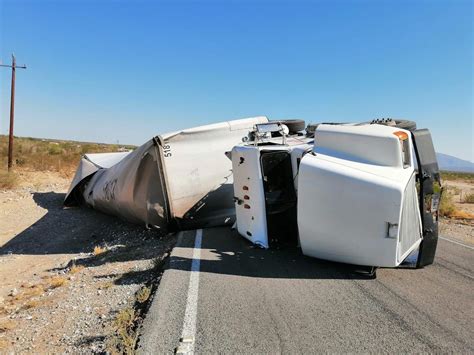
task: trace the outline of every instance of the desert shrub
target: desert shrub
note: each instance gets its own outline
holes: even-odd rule
[[[69,270],[70,275],[71,274],[75,274],[81,272],[85,267],[83,265],[79,265],[73,264]]]
[[[93,250],[93,255],[95,256],[105,253],[107,250],[107,248],[99,246],[95,246]]]
[[[474,182],[474,173],[454,172],[447,171],[443,171],[442,170],[441,175],[442,180],[447,180],[445,181],[454,180],[463,180],[469,182]]]
[[[474,214],[458,209],[454,203],[453,199],[454,197],[451,187],[447,186],[443,190],[441,197],[439,208],[439,214],[441,217],[445,217],[457,219],[470,219],[470,220],[474,219]],[[438,184],[434,184],[434,193],[440,193],[440,188]]]
[[[69,178],[73,176],[82,155],[86,153],[104,153],[119,151],[123,149],[133,149],[133,146],[121,146],[114,144],[84,143],[71,141],[50,140],[24,137],[16,137],[14,143],[14,148],[13,155],[16,167],[22,168],[27,170],[42,171],[52,171],[57,172],[62,176]],[[0,134],[0,166],[6,166],[7,162],[8,146],[8,137]],[[5,180],[5,176],[1,176],[0,179]]]
[[[54,276],[47,280],[48,284],[48,286],[47,284],[48,289],[54,289],[65,285],[67,282],[66,278],[62,276]]]
[[[136,299],[139,303],[143,303],[147,301],[149,298],[151,294],[151,288],[146,286],[143,286],[136,294]]]
[[[454,215],[456,211],[456,208],[453,201],[453,197],[452,193],[448,190],[446,190],[442,192],[439,208],[439,212],[440,216],[446,217],[450,217]]]
[[[461,189],[455,186],[449,186],[448,188],[451,193],[455,195],[459,195],[461,193]]]
[[[0,321],[0,333],[1,333],[14,329],[16,325],[12,320],[6,319],[4,319]]]
[[[58,155],[63,153],[63,149],[58,145],[56,145],[52,144],[48,149],[48,154],[51,155]]]
[[[471,194],[466,194],[463,198],[463,202],[466,203],[472,203],[470,204],[474,203],[474,193],[469,193]]]
[[[13,172],[11,172],[0,170],[0,189],[12,189],[17,186],[18,182],[18,176]]]
[[[83,146],[82,144],[81,150],[81,154],[84,154],[94,152],[95,148],[94,150],[94,145],[92,144],[84,144]]]
[[[18,166],[24,166],[26,162],[26,160],[21,158],[17,158],[15,161],[15,164]]]
[[[127,308],[120,311],[117,315],[114,322],[115,334],[108,339],[107,348],[108,352],[114,354],[134,354],[136,343],[138,338],[138,334],[135,328],[137,319],[137,312],[132,308]]]
[[[453,201],[453,197],[452,193],[448,191],[444,191],[442,195],[440,203],[439,212],[440,216],[445,217],[457,219],[467,219],[471,220],[474,219],[474,215],[468,212],[458,209],[455,205]]]

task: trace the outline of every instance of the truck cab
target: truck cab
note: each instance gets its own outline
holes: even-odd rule
[[[314,132],[314,137],[310,135],[282,135],[281,139],[267,135],[259,136],[253,141],[235,146],[232,151],[232,160],[234,179],[234,195],[238,233],[253,243],[264,248],[277,247],[299,246],[305,255],[333,261],[365,266],[386,267],[397,267],[412,253],[418,251],[418,267],[433,263],[437,238],[437,214],[439,195],[434,193],[433,184],[439,183],[439,174],[431,138],[427,130],[411,131],[381,124],[352,124],[330,125],[320,124]],[[259,127],[261,132],[270,129]]]

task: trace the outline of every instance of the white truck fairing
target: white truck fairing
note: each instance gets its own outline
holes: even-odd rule
[[[308,154],[302,159],[299,172],[298,211],[299,236],[302,250],[305,255],[352,264],[391,267],[398,266],[411,252],[418,247],[422,239],[421,220],[417,195],[414,162],[410,132],[391,127],[379,125],[357,126],[330,126],[320,125],[315,133],[315,144],[312,154]],[[402,148],[404,144],[407,151],[405,156]],[[398,136],[403,136],[407,142],[402,141]]]

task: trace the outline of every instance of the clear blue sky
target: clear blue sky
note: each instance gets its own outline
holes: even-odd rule
[[[0,0],[0,57],[5,63],[14,50],[20,63],[27,63],[28,70],[18,70],[17,81],[16,135],[139,144],[156,134],[206,123],[257,115],[266,115],[273,119],[302,118],[307,121],[359,121],[382,117],[401,117],[416,120],[419,126],[431,128],[437,150],[473,161],[473,1],[278,1],[168,1],[49,1]],[[7,132],[10,73],[4,69],[0,72],[0,132]]]

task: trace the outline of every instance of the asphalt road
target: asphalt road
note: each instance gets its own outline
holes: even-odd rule
[[[380,352],[402,352],[473,353],[474,347],[474,250],[440,239],[435,263],[423,269],[378,269],[376,279],[369,279],[354,272],[354,267],[305,257],[298,250],[264,250],[254,248],[236,233],[226,228],[203,229],[201,249],[194,249],[196,231],[184,232],[172,254],[169,263],[143,326],[138,348],[141,353],[171,353],[177,350],[204,353],[247,353]]]

